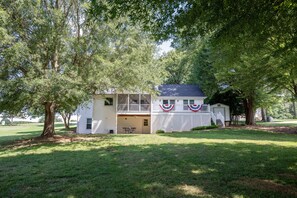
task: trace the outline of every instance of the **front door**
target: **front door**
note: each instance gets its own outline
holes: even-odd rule
[[[214,109],[213,110],[215,115],[217,116],[218,113],[221,113],[224,117],[226,120],[225,115],[225,108],[221,107],[214,107]]]
[[[150,122],[149,118],[144,118],[142,121],[142,133],[150,133]]]

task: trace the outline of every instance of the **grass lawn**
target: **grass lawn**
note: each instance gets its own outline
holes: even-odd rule
[[[291,134],[280,134],[258,131],[239,129],[218,129],[206,131],[149,135],[103,135],[73,136],[72,142],[39,142],[20,145],[1,145],[0,150],[0,197],[297,197],[297,135]]]
[[[297,119],[274,119],[273,122],[257,122],[257,125],[264,126],[284,126],[293,127],[297,127]]]

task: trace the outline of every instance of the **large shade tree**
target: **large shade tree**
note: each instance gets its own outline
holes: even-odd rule
[[[254,124],[253,117],[257,95],[262,95],[266,91],[270,92],[274,89],[288,89],[296,97],[296,70],[297,12],[297,2],[293,0],[282,0],[278,1],[264,0],[260,2],[256,0],[242,0],[236,1],[214,0],[210,1],[198,0],[189,1],[189,0],[162,1],[154,0],[141,1],[133,0],[129,1],[119,0],[115,0],[113,6],[106,6],[95,0],[93,2],[93,14],[109,13],[108,17],[116,17],[128,12],[134,21],[142,21],[144,27],[153,31],[158,39],[177,38],[182,39],[188,43],[200,37],[208,36],[215,58],[213,63],[215,68],[217,68],[219,81],[226,82],[235,89],[240,91],[245,99],[247,119],[247,124]]]
[[[160,64],[162,64],[167,72],[164,81],[165,84],[183,84],[187,82],[189,75],[190,69],[191,69],[186,58],[187,56],[183,51],[175,50],[173,50],[165,54],[161,57],[160,58]]]
[[[25,107],[38,109],[43,108],[45,115],[44,127],[42,137],[51,137],[54,133],[54,119],[57,108],[75,106],[88,98],[90,94],[99,93],[109,88],[124,89],[141,89],[146,85],[153,85],[158,79],[158,68],[154,61],[154,45],[148,35],[129,25],[124,17],[116,20],[107,22],[98,18],[96,21],[90,19],[87,11],[90,5],[89,1],[77,0],[39,0],[35,1],[27,0],[18,1],[10,0],[0,0],[0,111],[9,110],[17,111]]]

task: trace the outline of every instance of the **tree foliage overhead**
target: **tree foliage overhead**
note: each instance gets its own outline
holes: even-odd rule
[[[52,136],[54,132],[54,118],[57,108],[68,109],[76,106],[88,98],[89,94],[99,93],[109,88],[124,89],[142,89],[145,84],[154,85],[159,79],[159,68],[154,59],[155,46],[147,34],[143,33],[138,27],[129,25],[125,17],[107,22],[101,19],[91,20],[87,11],[90,6],[90,2],[81,0],[40,0],[36,1],[26,0],[21,1],[7,0],[0,0],[0,111],[13,109],[15,111],[21,110],[24,106],[37,109],[44,108],[45,114],[45,121],[43,136]]]
[[[264,0],[260,2],[256,0],[240,0],[236,1],[214,0],[210,1],[200,0],[172,0],[168,1],[150,0],[143,1],[133,0],[128,1],[122,0],[107,0],[108,3],[103,4],[102,1],[92,0],[92,13],[97,16],[103,13],[106,19],[117,17],[128,13],[133,20],[138,22],[141,21],[143,25],[151,30],[154,30],[156,35],[160,38],[166,38],[174,36],[186,38],[195,38],[199,35],[202,36],[214,32],[217,38],[228,37],[232,35],[236,37],[240,34],[244,34],[250,32],[259,37],[266,38],[273,32],[295,33],[296,23],[296,16],[297,8],[295,0],[282,0],[278,1]],[[296,34],[291,35],[291,47],[296,41]]]
[[[205,94],[210,97],[218,91],[219,85],[217,80],[215,77],[215,72],[213,62],[210,57],[211,57],[211,48],[208,43],[206,39],[198,39],[190,45],[185,45],[181,42],[177,41],[174,41],[174,45],[176,45],[176,49],[168,53],[161,58],[161,64],[163,64],[167,72],[167,77],[164,83],[173,84],[196,84],[200,86]]]
[[[189,64],[188,63],[187,56],[184,52],[177,50],[173,50],[164,55],[160,58],[161,63],[164,67],[166,71],[166,78],[164,82],[166,84],[186,84],[189,76],[190,69],[191,69]]]
[[[216,79],[220,82],[225,83],[233,89],[240,91],[245,100],[248,120],[246,124],[253,124],[253,113],[259,96],[263,96],[265,92],[269,93],[278,89],[288,89],[297,99],[297,78],[296,74],[297,68],[296,59],[297,47],[297,2],[294,0],[279,0],[275,1],[267,0],[260,1],[254,0],[242,0],[236,1],[214,0],[210,1],[200,0],[191,0],[159,1],[155,0],[139,1],[135,0],[129,1],[115,0],[111,7],[103,6],[99,1],[93,0],[92,13],[98,16],[103,13],[109,13],[105,16],[112,17],[116,17],[128,12],[134,21],[142,21],[144,27],[148,28],[154,32],[157,39],[164,39],[171,38],[180,40],[191,45],[197,38],[205,37],[209,38],[209,44],[211,48],[212,59],[212,64],[215,69]]]

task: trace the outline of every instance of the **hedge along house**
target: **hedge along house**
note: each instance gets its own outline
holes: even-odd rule
[[[175,85],[170,84],[166,85],[160,85],[157,89],[158,93],[156,97],[149,94],[141,93],[117,93],[116,91],[101,95],[94,95],[92,100],[87,106],[78,108],[78,114],[77,133],[141,133],[154,133],[158,130],[163,130],[167,132],[178,131],[187,131],[194,127],[201,126],[209,126],[211,123],[210,106],[204,103],[205,95],[197,85]]]

